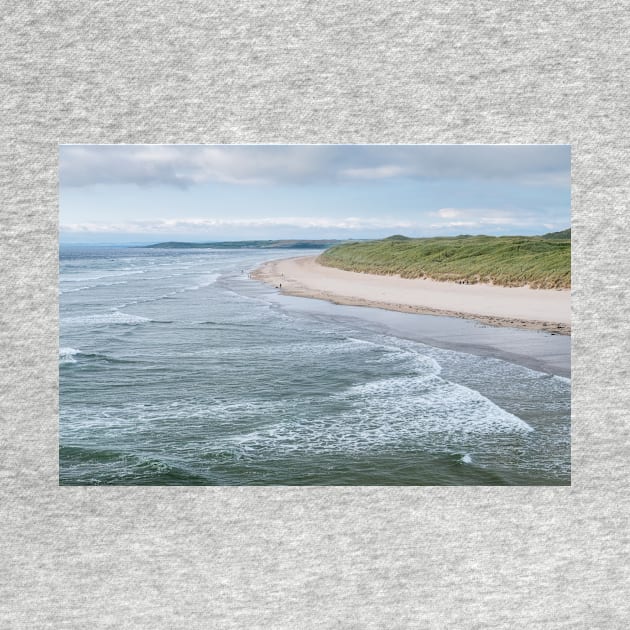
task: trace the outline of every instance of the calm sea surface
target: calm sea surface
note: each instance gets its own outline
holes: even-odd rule
[[[173,250],[64,246],[60,255],[60,482],[64,484],[203,485],[286,484],[353,485],[570,484],[570,380],[494,358],[437,348],[392,334],[392,328],[349,317],[308,310],[312,300],[299,299],[299,310],[274,299],[275,290],[249,279],[246,274],[265,260],[300,255],[288,250]]]

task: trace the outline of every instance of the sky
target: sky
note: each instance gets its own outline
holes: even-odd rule
[[[381,238],[395,234],[411,236],[442,236],[463,234],[532,235],[570,228],[570,145],[61,145],[59,182],[60,238],[61,243],[139,244],[166,241],[206,241],[272,239],[350,239]]]

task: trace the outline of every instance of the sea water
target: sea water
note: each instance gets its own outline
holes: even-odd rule
[[[168,485],[350,485],[570,484],[570,380],[501,359],[431,345],[357,315],[355,310],[333,305],[323,313],[314,306],[323,303],[305,298],[278,299],[278,292],[247,277],[263,261],[300,254],[289,250],[201,250],[64,246],[60,253],[60,484]],[[428,317],[409,315],[421,330]]]

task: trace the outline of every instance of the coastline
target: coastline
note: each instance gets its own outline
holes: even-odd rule
[[[277,288],[285,295],[318,299],[349,306],[365,306],[407,313],[444,316],[478,321],[486,325],[544,331],[555,334],[570,335],[570,291],[504,287],[480,284],[464,285],[425,279],[410,279],[346,271],[318,264],[314,255],[268,261],[250,273],[250,277]],[[467,305],[463,310],[460,306],[463,302]]]

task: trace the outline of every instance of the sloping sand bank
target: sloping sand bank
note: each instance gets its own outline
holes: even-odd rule
[[[484,284],[467,285],[423,279],[408,279],[397,276],[386,276],[345,271],[320,265],[316,261],[316,255],[267,262],[250,275],[254,278],[280,288],[284,294],[328,300],[335,303],[357,306],[368,306],[405,312],[451,316],[477,320],[490,325],[536,329],[563,334],[571,334],[570,320],[571,310],[569,290],[549,290],[503,287]]]

